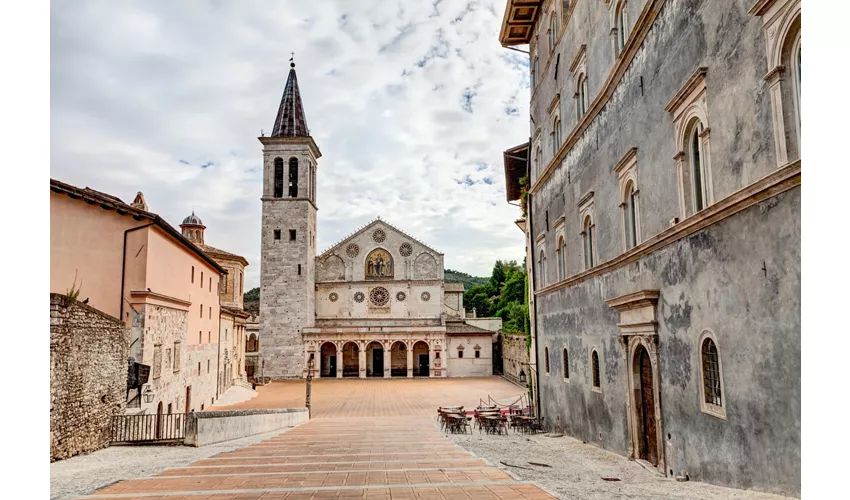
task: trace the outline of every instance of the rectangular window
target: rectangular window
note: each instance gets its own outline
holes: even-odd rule
[[[207,365],[207,373],[210,373],[210,368],[211,364],[210,360],[208,360]]]
[[[173,372],[179,372],[181,368],[181,342],[176,341],[173,348],[174,352]]]
[[[191,283],[194,283],[195,271],[195,269],[193,265],[191,268]]]
[[[301,264],[298,264],[298,275],[301,275]]]
[[[480,358],[480,350],[476,350],[475,353],[475,358]]]
[[[199,344],[202,344],[202,333],[203,332],[199,331]]]
[[[201,303],[199,306],[199,317],[202,318],[202,314],[203,306]]]
[[[203,271],[201,271],[200,276],[200,285],[202,288],[203,279],[204,275]]]
[[[281,238],[281,231],[279,230],[274,230],[274,240],[280,240]]]
[[[207,291],[211,292],[212,286],[212,281],[210,276],[209,281],[209,290]]]
[[[293,229],[289,230],[289,240],[292,241],[296,241],[296,230],[291,230]]]
[[[208,343],[212,342],[211,341],[211,331],[208,331]]]
[[[463,352],[464,351],[460,350],[458,352],[458,358],[463,358]]]
[[[209,308],[209,319],[211,319],[211,305]]]

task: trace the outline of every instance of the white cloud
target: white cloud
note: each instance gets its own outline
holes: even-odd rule
[[[248,287],[258,285],[259,267],[261,168],[260,130],[270,131],[287,77],[290,51],[294,51],[307,122],[323,154],[318,170],[319,246],[323,250],[378,215],[445,253],[447,267],[486,276],[496,259],[523,259],[523,237],[513,223],[519,210],[505,203],[501,151],[528,139],[528,58],[500,47],[497,38],[505,0],[473,2],[439,1],[433,3],[398,1],[177,2],[159,1],[131,3],[95,1],[53,3],[51,18],[51,177],[108,192],[129,201],[142,190],[151,208],[176,226],[193,208],[207,224],[207,243],[245,256],[251,262],[245,275]]]

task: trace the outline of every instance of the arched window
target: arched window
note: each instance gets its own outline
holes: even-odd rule
[[[298,177],[299,173],[298,170],[299,166],[298,163],[298,159],[293,157],[289,161],[289,197],[298,197]]]
[[[798,150],[800,150],[801,120],[801,37],[798,31],[795,41],[792,46],[791,63],[793,75],[792,74],[794,88],[795,106],[796,115],[797,135]]]
[[[243,274],[241,271],[239,274],[239,294],[242,295],[244,294],[244,289]]]
[[[637,245],[637,235],[636,192],[634,182],[628,182],[626,189],[626,195],[624,215],[624,221],[626,232],[626,243],[627,249],[630,249]]]
[[[579,119],[585,115],[587,108],[587,78],[583,73],[578,76],[577,82],[577,114]]]
[[[565,264],[566,254],[565,241],[563,237],[560,237],[559,239],[557,251],[558,271],[558,281],[565,279]]]
[[[543,170],[542,157],[542,152],[540,148],[538,146],[536,153],[536,165],[537,177],[539,177]]]
[[[601,379],[600,374],[599,357],[597,351],[593,350],[591,354],[592,376],[592,388],[599,389],[601,388]]]
[[[594,226],[591,217],[587,216],[584,220],[582,233],[584,246],[584,254],[585,268],[588,269],[592,268],[595,264],[594,253]]]
[[[547,375],[550,373],[550,369],[549,352],[548,347],[544,347],[544,362],[545,372]]]
[[[700,355],[701,359],[700,366],[702,382],[701,389],[701,409],[706,412],[722,418],[726,417],[724,394],[723,395],[722,364],[715,336],[707,330],[701,337],[700,344]]]
[[[284,173],[283,171],[284,167],[283,158],[276,158],[274,161],[274,198],[281,198],[283,195],[283,187],[284,183],[283,181]]]
[[[194,240],[194,232],[190,231],[188,233],[188,239],[193,240]]]
[[[550,52],[554,51],[557,39],[558,31],[558,25],[556,12],[553,10],[550,16],[549,39],[549,48]]]
[[[626,42],[628,38],[627,26],[627,2],[624,0],[618,5],[615,16],[615,25],[617,32],[617,56],[621,54]]]
[[[569,361],[568,352],[566,348],[564,348],[563,351],[563,357],[562,361],[563,365],[563,378],[565,379],[569,379]]]
[[[559,148],[561,144],[561,122],[559,117],[555,119],[553,127],[553,156],[557,155]]]
[[[258,340],[255,334],[250,334],[246,341],[246,352],[258,352]]]
[[[539,287],[542,288],[546,286],[545,271],[545,254],[542,249],[539,254],[538,267],[538,279]]]
[[[698,119],[694,118],[687,128],[687,145],[688,149],[687,156],[689,163],[689,171],[691,182],[691,191],[693,202],[693,207],[694,213],[701,211],[706,207],[707,194],[705,184],[705,157],[701,137],[700,137],[704,129],[702,122]]]

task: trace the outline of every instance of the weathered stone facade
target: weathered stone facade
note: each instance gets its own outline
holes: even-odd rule
[[[51,462],[83,453],[88,453],[107,447],[110,441],[112,416],[123,414],[127,381],[127,351],[130,340],[130,331],[121,321],[84,304],[69,299],[59,294],[50,294],[50,391],[51,403],[50,414]]]
[[[525,334],[511,334],[503,332],[501,338],[502,346],[503,368],[503,376],[512,382],[522,385],[520,381],[520,373],[525,374],[526,380],[530,380],[529,365],[529,351]]]
[[[596,2],[539,2],[532,30],[528,35],[533,68],[527,218],[524,222],[533,282],[531,306],[541,414],[568,434],[657,467],[665,475],[794,495],[800,493],[800,205],[799,112],[792,107],[799,83],[799,1],[650,0],[623,2]],[[509,5],[502,37],[506,44],[513,11]]]

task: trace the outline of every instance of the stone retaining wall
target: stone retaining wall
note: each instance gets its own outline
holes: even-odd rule
[[[127,357],[131,332],[121,321],[91,307],[58,294],[50,294],[50,389],[51,397],[50,418],[51,462],[104,448],[109,445],[112,416],[124,413],[127,379]]]
[[[188,416],[186,427],[184,444],[197,447],[250,436],[298,425],[309,420],[308,410],[304,408],[290,408],[286,409],[248,410],[194,412]]]

